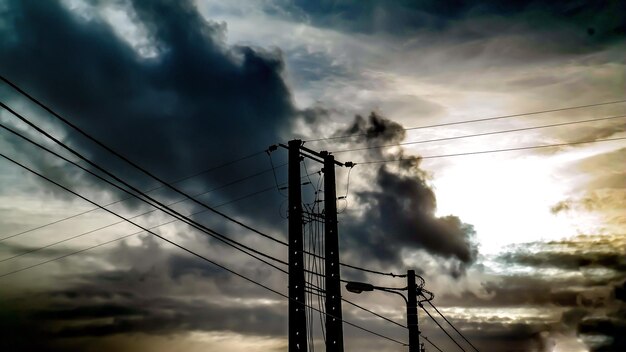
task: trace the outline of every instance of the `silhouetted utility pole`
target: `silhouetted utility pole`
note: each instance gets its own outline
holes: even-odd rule
[[[317,162],[322,163],[325,176],[324,187],[325,255],[325,259],[326,325],[326,350],[330,352],[343,352],[343,327],[341,297],[337,216],[335,174],[335,166],[354,167],[353,163],[349,162],[343,163],[336,161],[329,152],[317,152],[303,146],[302,140],[291,140],[287,146],[283,144],[278,145],[289,150],[289,201],[289,298],[289,352],[307,351],[307,332],[305,296],[304,255],[302,221],[303,211],[302,206],[300,164],[302,157],[306,157]]]
[[[407,302],[407,325],[409,332],[409,352],[419,352],[419,346],[420,348],[419,339],[418,317],[417,306],[417,290],[416,279],[414,270],[407,270],[407,295],[408,293]]]
[[[325,302],[326,316],[326,352],[343,352],[343,340],[341,296],[341,290],[339,258],[339,244],[337,218],[335,171],[335,161],[334,156],[327,152],[321,152],[324,162],[324,185],[325,217],[325,278],[326,298]]]
[[[372,284],[363,282],[357,282],[351,281],[346,284],[346,289],[350,292],[358,294],[364,292],[377,290],[390,293],[393,293],[402,297],[406,305],[407,313],[407,325],[409,332],[409,352],[419,352],[420,348],[419,337],[418,319],[417,308],[418,304],[417,297],[418,292],[426,291],[421,286],[418,288],[416,284],[416,276],[414,270],[408,270],[406,275],[407,279],[407,286],[403,288],[385,287],[376,286]],[[406,289],[408,297],[406,297],[399,291],[404,291]],[[424,348],[422,343],[421,348],[421,352],[424,352]]]
[[[300,148],[302,144],[301,140],[293,140],[288,142],[288,159],[289,163],[288,170],[288,202],[289,208],[288,212],[289,222],[289,280],[289,285],[288,289],[289,295],[289,341],[289,352],[307,352],[307,328],[305,302],[305,285],[302,218],[301,185],[300,164]]]

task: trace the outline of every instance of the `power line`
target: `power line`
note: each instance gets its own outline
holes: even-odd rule
[[[184,218],[181,214],[171,209],[169,209],[160,202],[149,196],[140,190],[124,181],[115,175],[96,164],[42,129],[9,107],[4,103],[0,101],[0,106],[8,111],[19,119],[62,147],[91,165],[124,185],[148,200],[142,198],[77,164],[42,146],[41,147],[70,163],[71,163],[98,178],[150,205],[159,209],[167,213],[171,216],[180,216]],[[117,156],[141,171],[149,175],[169,188],[216,214],[249,230],[255,233],[273,241],[287,246],[287,243],[264,233],[213,208],[206,204],[195,199],[186,193],[179,190],[122,156],[111,150]],[[30,99],[55,116],[81,132],[81,134],[88,136],[85,132],[81,130],[43,104],[14,85],[0,75],[0,78],[12,86]],[[190,219],[180,220],[204,232],[201,228],[206,227]],[[353,268],[359,270],[363,269],[355,266],[339,263],[341,265]],[[109,150],[111,149],[103,145],[105,149]],[[156,207],[153,203],[160,205]],[[89,136],[90,139],[96,140]],[[178,215],[171,215],[173,213]]]
[[[406,325],[404,325],[391,319],[377,313],[359,305],[346,299],[342,298],[342,302],[343,301],[347,303],[360,309],[370,313],[378,317],[387,321],[403,328],[407,329]]]
[[[256,258],[257,259],[269,265],[274,267],[274,265],[248,253],[237,246],[285,265],[289,264],[276,258],[272,257],[220,234],[213,230],[183,215],[179,212],[170,208],[159,201],[151,197],[90,160],[54,137],[27,119],[0,102],[0,106],[6,109],[21,120],[62,147],[72,153],[115,180],[140,195],[135,194],[76,163],[45,147],[31,140],[24,136],[22,138],[73,165],[118,189],[134,197],[143,202],[160,210],[211,236],[230,246]],[[208,206],[204,207],[215,213],[222,213]],[[196,201],[191,196],[185,195],[186,198]]]
[[[88,202],[129,223],[190,254],[194,256],[210,263],[228,272],[274,293],[285,298],[298,302],[298,301],[270,287],[224,266],[196,252],[166,238],[122,216],[87,198],[32,169],[0,153],[0,156],[11,162],[57,186],[74,195]],[[344,323],[380,337],[397,343],[406,346],[407,344],[392,338],[378,333],[345,320],[341,320]],[[113,242],[109,241],[92,247],[92,248]],[[331,317],[336,317],[328,313],[323,313]],[[308,307],[316,311],[318,310],[313,307]],[[0,278],[5,276],[9,274],[2,274]],[[89,249],[83,249],[82,252]],[[128,234],[126,237],[132,236]],[[64,257],[71,255],[67,254]],[[62,258],[60,257],[54,260]]]
[[[536,126],[512,129],[495,131],[489,132],[465,135],[432,139],[417,141],[413,141],[382,145],[369,146],[349,149],[345,149],[333,151],[334,154],[356,151],[376,149],[399,146],[410,145],[433,142],[446,141],[453,140],[476,137],[492,135],[515,132],[547,128],[593,122],[622,118],[626,117],[626,115],[616,115],[618,116],[613,116],[591,119],[568,122],[551,124]]]
[[[6,273],[0,275],[1,278],[27,270],[58,260],[96,248],[140,234],[146,231],[140,231],[129,234],[95,245],[79,250],[48,260],[41,262]],[[359,305],[342,297],[342,301],[401,327],[406,328],[404,325],[384,316]],[[77,235],[70,238],[47,245],[28,252],[23,254],[28,254],[40,250],[86,235],[107,227],[127,221],[121,221],[114,224],[108,225],[104,227]],[[215,206],[216,208],[230,204],[255,195],[275,189],[273,185],[262,190],[248,194],[244,196]],[[153,226],[147,228],[151,230],[179,221],[178,219],[175,219]],[[209,211],[205,209],[189,214],[189,216],[196,215]],[[15,258],[13,257],[0,260],[0,262]],[[318,287],[313,285],[313,288],[320,290]],[[324,314],[323,310],[318,313]],[[137,216],[145,215],[145,213],[139,215]],[[133,219],[134,217],[128,218]]]
[[[461,156],[483,154],[493,153],[514,151],[536,149],[583,144],[622,140],[626,139],[626,137],[616,137],[618,138],[613,138],[590,140],[575,142],[531,146],[510,148],[468,152],[426,156],[420,156],[412,158],[385,159],[381,160],[362,161],[354,164],[372,164],[413,160],[416,158],[421,159],[429,159]]]
[[[0,123],[0,127],[28,142],[48,152],[73,165],[111,185],[150,205],[154,206],[154,205],[122,188],[116,185],[96,174],[52,150],[13,130]],[[384,275],[399,276],[392,273],[383,273],[347,264],[339,263],[344,266],[355,269]],[[0,103],[2,106],[13,114],[25,120],[30,124],[30,122],[16,113],[1,102]],[[225,240],[234,242],[243,247],[254,252],[255,250],[231,239],[223,236]],[[263,234],[266,237],[286,246],[286,243],[271,236]],[[182,221],[206,233],[206,231],[204,231],[184,220],[179,218],[178,220]],[[193,198],[187,195],[184,199],[178,202],[170,204],[171,205]],[[260,252],[256,253],[274,260],[278,260],[276,258],[270,257]],[[256,175],[256,174],[244,177],[238,181],[250,178]],[[1,239],[0,241],[19,235],[17,234]],[[166,205],[159,203],[163,208],[170,209]],[[140,194],[144,194],[135,188],[133,189]],[[177,214],[188,220],[188,218],[183,216],[179,213],[175,212]],[[208,192],[205,192],[192,197],[196,197]],[[306,252],[307,254],[316,255],[316,254]],[[278,166],[281,167],[286,164],[282,164]],[[260,172],[262,173],[268,171],[268,170]],[[305,175],[306,178],[311,175]],[[156,208],[160,210],[164,210],[157,207]],[[281,264],[286,264],[285,262],[281,262]],[[230,183],[238,182],[237,180]],[[129,185],[128,184],[122,181],[124,184]],[[110,226],[117,224],[118,223],[112,224]],[[209,208],[206,210],[210,210],[210,206]],[[167,213],[172,216],[174,215]]]
[[[491,117],[468,120],[420,126],[415,127],[403,128],[404,131],[423,129],[430,128],[447,126],[464,124],[512,118],[515,117],[527,116],[555,112],[579,109],[598,106],[618,104],[626,102],[626,100],[619,100],[617,101],[613,101],[575,106],[545,110],[531,112],[497,116]],[[336,136],[306,140],[306,142],[311,142],[327,140],[331,140],[363,136],[367,136],[367,133],[361,133],[359,134],[355,134]]]
[[[170,184],[139,165],[92,136],[38,100],[23,90],[15,84],[6,78],[0,75],[0,78],[14,89],[51,114],[55,117],[107,151],[135,168],[150,177],[177,193],[189,198],[198,205],[207,208],[214,213],[234,223],[269,239],[276,240],[272,237],[268,236],[246,224],[212,208],[205,203],[192,198],[186,193]],[[6,109],[10,111],[24,122],[26,122],[20,115],[14,112],[3,103],[0,103]],[[26,123],[42,133],[46,132],[29,122]],[[111,177],[116,178],[112,174],[105,172]],[[46,133],[47,137],[52,139],[53,137]],[[90,163],[87,159],[82,159]]]
[[[449,334],[440,324],[423,306],[424,305],[420,302],[418,302],[419,307],[427,313],[427,314],[436,324],[455,344],[464,352],[466,352],[466,350]]]
[[[432,308],[452,327],[476,352],[480,352],[479,351],[462,333],[445,317],[432,303],[431,300],[427,300],[427,301]]]
[[[49,182],[66,191],[96,206],[112,215],[116,216],[124,221],[129,223],[175,246],[195,256],[208,261],[220,267],[225,268],[218,264],[209,260],[201,255],[178,244],[158,234],[143,226],[138,224],[123,216],[89,199],[61,184],[38,172],[1,153],[0,156],[1,157]],[[242,275],[232,272],[236,275],[240,276]],[[2,275],[6,276],[7,274]],[[229,271],[228,269],[224,269]]]
[[[41,225],[20,232],[15,234],[0,238],[0,242],[12,238],[16,237],[62,222],[87,214],[94,211],[99,210],[99,208],[94,208],[69,216]],[[261,175],[272,170],[270,169],[266,169],[255,173],[221,185],[204,192],[194,195],[194,197],[198,197],[233,185]],[[193,178],[210,171],[214,170],[220,166],[218,166],[177,180],[172,182],[176,183]],[[0,127],[27,141],[32,142],[24,136],[0,123]],[[135,197],[126,197],[104,205],[106,207],[121,203],[127,200],[133,199]],[[144,192],[149,193],[157,190],[163,188],[163,185],[146,191]],[[288,164],[282,164],[276,167],[282,167]],[[173,205],[180,202],[175,202],[168,205]],[[186,197],[183,201],[188,199]]]
[[[392,272],[387,273],[379,271],[369,269],[351,265],[350,264],[340,263],[342,266],[370,273],[387,276],[396,277],[406,277],[406,274],[395,274]]]
[[[422,338],[426,341],[432,346],[436,349],[441,352],[443,352],[443,350],[442,350],[435,344],[426,336],[422,334],[421,333],[421,338]]]
[[[80,253],[88,249],[98,247],[102,245],[126,238],[146,231],[152,233],[150,230],[171,223],[182,220],[177,218],[177,219],[148,228],[141,227],[143,231],[123,236],[114,240],[106,242],[81,250],[50,260],[42,262],[23,268],[18,269],[11,272],[0,275],[0,278],[39,266],[60,259],[64,258],[72,254]],[[118,224],[122,222],[128,222],[137,226],[131,219],[144,215],[151,212],[156,211],[156,209],[149,212],[145,213],[129,218],[122,217],[98,204],[99,209],[102,209],[123,219],[122,221],[112,224],[60,241],[48,245],[10,258],[6,258],[0,261],[4,261],[43,249],[48,248],[54,245],[74,239],[110,226]],[[0,156],[37,175],[73,194],[95,205],[95,203],[87,199],[66,187],[44,176],[8,157],[0,153]],[[401,326],[402,325],[392,320],[347,300],[343,299],[346,302],[388,321]],[[251,254],[240,248],[230,245],[235,248],[252,257],[263,262],[284,273],[288,272]],[[274,259],[282,264],[286,265],[288,264],[275,258],[269,256],[261,252],[248,248],[258,254]],[[273,187],[269,187],[261,191],[255,192],[240,199],[261,193],[273,189]],[[209,210],[205,210],[189,215],[193,215],[208,211]],[[218,205],[220,206],[231,203],[233,201]],[[173,204],[185,201],[186,199],[173,203]],[[353,268],[359,268],[354,266],[349,266]],[[221,241],[227,244],[229,242]],[[318,273],[309,272],[318,275]],[[39,146],[35,141],[34,143]],[[371,272],[377,272],[369,270]]]
[[[279,270],[284,271],[284,270],[250,253],[251,252],[288,266],[286,262],[268,255],[225,236],[185,216],[142,192],[114,175],[111,175],[114,179],[130,188],[149,200],[144,199],[136,195],[114,183],[93,172],[40,144],[24,136],[20,137],[54,155],[118,189],[135,197],[141,201],[158,209],[178,219],[208,235],[258,260]],[[53,139],[58,143],[95,167],[104,172],[110,175],[107,171],[97,165],[57,140]],[[46,132],[37,127],[38,130],[49,136]],[[30,125],[32,123],[24,118]],[[4,104],[0,102],[0,106]],[[108,213],[110,211],[105,208]],[[19,135],[19,133],[15,132],[14,133]]]
[[[120,221],[116,222],[85,232],[79,234],[59,241],[54,242],[44,246],[31,249],[10,257],[0,259],[0,263],[6,261],[39,251],[71,240],[82,237],[87,235],[125,222],[124,219]],[[272,190],[274,187],[269,187],[264,189],[250,193],[246,195],[220,204],[214,207],[217,208],[236,202]],[[179,221],[177,218],[172,220],[149,228],[151,229],[156,228]],[[133,219],[158,211],[154,209],[128,218]],[[209,211],[205,209],[186,215],[188,216],[192,216],[201,214]],[[174,205],[186,201],[185,199],[168,204],[168,206]],[[195,196],[203,195],[201,193]],[[140,230],[137,234],[142,232]]]

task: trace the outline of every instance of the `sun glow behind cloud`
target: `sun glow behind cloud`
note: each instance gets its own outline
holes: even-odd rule
[[[549,210],[559,201],[566,198],[581,185],[580,175],[575,171],[569,171],[567,165],[590,156],[605,152],[607,148],[590,146],[583,149],[575,149],[550,155],[519,152],[504,153],[496,155],[474,156],[463,158],[455,158],[454,162],[434,171],[436,175],[432,181],[438,195],[438,208],[437,215],[458,214],[476,227],[478,240],[483,254],[496,253],[508,245],[523,242],[559,239],[576,235],[580,233],[595,233],[602,225],[602,218],[598,215],[577,212],[563,216],[556,216]]]

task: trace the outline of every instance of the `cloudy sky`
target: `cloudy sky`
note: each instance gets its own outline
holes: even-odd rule
[[[626,349],[626,147],[625,99],[626,9],[624,1],[490,1],[110,0],[0,0],[0,73],[105,144],[159,176],[229,216],[281,240],[287,239],[285,150],[263,153],[270,145],[300,137],[310,149],[332,151],[338,160],[358,163],[353,169],[337,168],[339,225],[342,262],[386,272],[402,273],[412,268],[423,276],[437,306],[480,351],[622,351]],[[0,163],[0,343],[3,351],[285,351],[287,347],[287,300],[196,258],[94,206],[3,159]],[[96,202],[104,205],[173,241],[285,294],[286,275],[133,198],[108,184],[2,129],[0,133],[0,152]],[[128,166],[3,83],[0,87],[1,101],[101,166],[201,224],[284,261],[287,249],[199,206]],[[404,305],[397,297],[379,292],[356,294],[344,291],[343,297],[397,321],[405,322]],[[345,319],[399,341],[408,341],[406,330],[344,303]],[[400,351],[406,347],[345,325],[346,351]],[[0,123],[78,163],[79,159],[45,138],[3,108]],[[304,202],[314,207],[321,166],[312,161],[302,162]],[[457,348],[422,311],[419,322],[423,334],[445,351]],[[342,268],[342,277],[399,288],[403,280]],[[324,336],[317,313],[312,315],[313,345],[323,350]],[[586,107],[462,124],[448,123],[580,106]],[[548,144],[559,147],[479,154],[470,153]],[[423,141],[509,130],[527,130],[431,142]],[[95,173],[100,173],[84,161],[77,164]],[[205,173],[236,158],[241,160]]]

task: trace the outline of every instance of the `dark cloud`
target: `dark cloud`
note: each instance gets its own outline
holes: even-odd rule
[[[599,267],[620,271],[626,271],[626,253],[620,253],[619,251],[611,252],[591,252],[582,251],[570,252],[544,251],[535,253],[531,252],[513,252],[502,255],[503,260],[517,264],[530,266],[538,268],[558,268],[570,270],[577,270],[588,267],[590,268]]]
[[[474,231],[472,226],[464,223],[457,217],[452,215],[441,217],[435,216],[436,206],[435,192],[427,185],[427,173],[419,168],[419,157],[405,155],[403,151],[391,152],[376,148],[368,151],[372,159],[399,158],[406,159],[394,167],[380,166],[373,175],[369,189],[355,192],[358,203],[365,207],[365,212],[357,219],[348,220],[344,227],[345,233],[346,248],[357,250],[370,261],[379,261],[385,265],[400,264],[403,250],[412,250],[423,249],[431,254],[455,261],[458,265],[450,267],[450,275],[457,276],[461,274],[464,266],[473,263],[477,253],[477,249],[472,241]],[[338,131],[337,135],[358,135],[349,144],[370,146],[398,143],[405,138],[405,130],[401,125],[385,118],[376,113],[371,113],[367,119],[357,115],[355,121],[345,129]]]
[[[590,342],[591,351],[615,351],[623,349],[624,341],[621,332],[626,321],[626,307],[623,294],[626,276],[625,256],[622,237],[618,235],[581,236],[557,241],[530,243],[519,245],[500,256],[498,260],[508,267],[522,266],[530,269],[527,274],[505,275],[483,283],[484,294],[463,293],[463,307],[490,307],[495,308],[518,307],[545,307],[545,309],[558,309],[562,311],[560,320],[542,327],[537,331],[547,334],[573,334],[597,336],[604,342],[597,344]],[[585,269],[609,269],[614,274],[601,277],[581,273]],[[544,269],[559,269],[562,274],[545,274],[540,271]],[[443,300],[443,304],[452,304],[452,300],[445,294],[439,298]]]
[[[393,121],[387,119],[374,112],[369,115],[367,120],[360,115],[356,115],[354,122],[348,127],[337,132],[334,136],[357,135],[354,142],[367,142],[373,145],[377,143],[396,143],[402,141],[405,137],[405,131],[401,125]]]
[[[95,343],[93,339],[123,334],[133,336],[144,334],[159,336],[173,336],[191,331],[218,331],[257,336],[284,336],[286,329],[286,300],[231,275],[223,270],[179,252],[173,252],[161,247],[153,237],[143,237],[140,246],[131,246],[121,242],[114,250],[94,255],[106,263],[114,263],[118,269],[110,270],[96,269],[85,274],[58,277],[56,288],[34,296],[25,295],[12,300],[11,306],[0,306],[0,316],[12,317],[3,320],[3,333],[9,332],[21,338],[38,336],[40,351],[53,350],[58,346],[65,347],[67,343],[81,341],[84,348]],[[250,277],[258,278],[266,284],[282,289],[272,278],[273,273],[255,265],[247,268],[241,260],[239,271]],[[1,339],[0,346],[11,347],[3,350],[30,350],[30,342],[20,342],[8,337]],[[78,263],[89,262],[89,257],[73,258]]]
[[[156,57],[142,57],[98,17],[87,20],[69,11],[57,2],[9,1],[4,21],[13,28],[12,36],[2,35],[0,65],[7,76],[94,136],[166,180],[182,177],[246,154],[264,149],[280,140],[281,132],[289,130],[291,117],[297,112],[292,103],[290,92],[283,79],[283,60],[280,52],[242,46],[230,48],[223,42],[224,26],[204,20],[197,12],[191,1],[161,1],[152,2],[134,1],[126,11],[133,20],[147,29],[149,38],[159,50]],[[146,177],[113,160],[112,156],[69,130],[66,141],[99,163],[115,171],[142,188],[154,185]],[[190,181],[185,184],[189,189],[224,183],[268,167],[267,158],[257,158]],[[264,182],[269,186],[273,181],[269,174],[264,174],[253,183],[236,188],[251,192]],[[224,188],[215,199],[229,199],[241,195]],[[65,174],[77,173],[74,169],[66,169]],[[271,194],[266,199],[275,200]]]
[[[626,320],[624,315],[622,315],[622,321],[614,318],[591,318],[583,319],[578,327],[578,332],[582,334],[608,336],[610,338],[607,343],[591,350],[595,352],[623,351],[626,347],[626,338],[623,333],[626,329]]]
[[[576,139],[572,141],[571,138],[568,138],[569,141],[573,142],[594,141],[600,139],[604,139],[612,137],[618,134],[626,131],[626,123],[622,122],[616,122],[605,124],[605,126],[589,126],[584,129],[578,131]],[[567,138],[563,138],[564,140]]]
[[[570,34],[565,43],[557,43],[559,47],[569,46],[571,51],[580,50],[575,48],[575,44],[594,47],[598,44],[614,43],[623,39],[626,32],[625,6],[618,1],[582,1],[566,3],[540,0],[534,1],[409,1],[335,1],[331,0],[314,2],[294,0],[293,5],[310,18],[313,23],[322,26],[369,34],[380,33],[401,37],[409,37],[421,31],[437,32],[447,30],[459,24],[470,20],[481,21],[482,27],[468,28],[461,34],[466,41],[488,36],[496,36],[504,32],[519,33],[526,31],[542,32],[548,34],[563,32]]]

